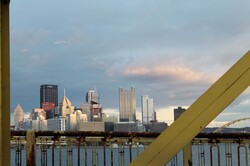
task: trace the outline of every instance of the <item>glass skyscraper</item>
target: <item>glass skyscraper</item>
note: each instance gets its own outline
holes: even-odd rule
[[[135,88],[131,87],[130,91],[122,88],[119,88],[119,114],[120,122],[135,122],[136,120],[136,97]]]
[[[40,86],[40,108],[42,108],[43,103],[46,102],[53,103],[55,108],[56,107],[58,106],[58,87],[57,85],[45,84]]]
[[[141,95],[141,100],[142,116],[142,123],[145,124],[151,124],[149,123],[155,121],[155,115],[153,99],[151,98],[147,95],[143,95],[142,97]]]

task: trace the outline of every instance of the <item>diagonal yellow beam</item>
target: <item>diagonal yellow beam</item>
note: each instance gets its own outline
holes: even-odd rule
[[[10,165],[10,57],[9,36],[9,0],[0,0],[0,47],[1,45],[0,52],[0,166]]]
[[[201,131],[233,101],[250,85],[250,51],[249,51],[216,82],[201,96],[197,100],[168,128],[147,148],[135,159],[132,161],[131,166],[162,165],[166,164],[173,157],[186,145]]]

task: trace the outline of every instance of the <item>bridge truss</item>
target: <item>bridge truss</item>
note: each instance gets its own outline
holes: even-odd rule
[[[219,133],[220,132],[225,128],[236,123],[247,120],[250,120],[250,117],[246,117],[248,118],[242,118],[229,122],[215,130],[213,133]]]

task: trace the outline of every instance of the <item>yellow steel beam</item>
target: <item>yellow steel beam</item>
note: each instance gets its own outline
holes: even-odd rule
[[[189,142],[183,149],[183,164],[184,166],[188,166],[192,165],[192,142]]]
[[[0,166],[10,165],[10,64],[9,37],[9,0],[0,0],[0,43],[1,47],[0,52],[0,102]]]
[[[129,165],[133,166],[160,165],[164,165],[186,145],[202,130],[219,114],[236,98],[250,85],[250,52],[248,52],[216,82],[201,96],[188,108],[186,112],[181,116],[168,128],[147,148]]]

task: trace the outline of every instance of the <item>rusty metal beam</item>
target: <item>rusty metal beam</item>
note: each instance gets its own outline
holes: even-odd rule
[[[103,137],[103,138],[107,137],[130,138],[156,138],[162,133],[146,133],[148,132],[133,133],[133,135],[130,134],[130,132],[98,132],[78,131],[80,132],[72,131],[63,132],[45,131],[35,131],[35,137],[52,137],[50,136],[59,137],[66,137],[64,136],[73,137],[99,137]],[[214,132],[207,133],[203,132],[196,135],[195,138],[202,139],[200,138],[214,139],[218,138],[219,140],[220,138],[227,139],[250,139],[250,133],[241,132],[239,133],[212,133]],[[11,137],[26,137],[27,135],[27,131],[20,131],[14,130],[12,131],[11,132]]]
[[[62,137],[66,136],[71,137],[103,137],[103,138],[107,137],[128,138],[156,138],[162,133],[150,133],[144,132],[140,133],[134,132],[136,133],[126,132],[97,132],[81,131],[75,132],[77,131],[65,131],[61,132],[47,131],[35,131],[35,137],[39,137],[41,136],[48,137],[46,136],[52,137],[50,136],[58,137]],[[200,138],[215,139],[250,139],[250,133],[200,133],[195,136],[195,138],[202,139]],[[27,135],[27,131],[18,131],[14,130],[12,131],[11,132],[11,137],[17,137],[15,136],[26,137]]]
[[[188,108],[186,112],[181,116],[168,128],[144,151],[134,160],[132,161],[131,166],[161,165],[165,164],[184,147],[201,131],[217,116],[247,88],[250,84],[250,52],[248,52],[216,82],[200,97]]]
[[[101,132],[83,131],[35,131],[35,135],[36,137],[41,136],[49,136],[60,137],[64,136],[83,137],[102,137],[111,138],[115,137],[130,138],[136,138],[134,137],[143,138],[155,138],[161,134],[159,133],[140,132]],[[26,136],[27,132],[28,131],[18,131],[15,130],[11,131],[11,137],[16,136]]]
[[[26,134],[27,134],[26,139],[26,166],[36,166],[36,144],[35,131],[33,130],[28,130]]]
[[[10,61],[9,30],[9,5],[10,1],[8,0],[1,0],[0,3],[0,46],[1,44],[0,53],[0,166],[9,165],[10,165]]]

